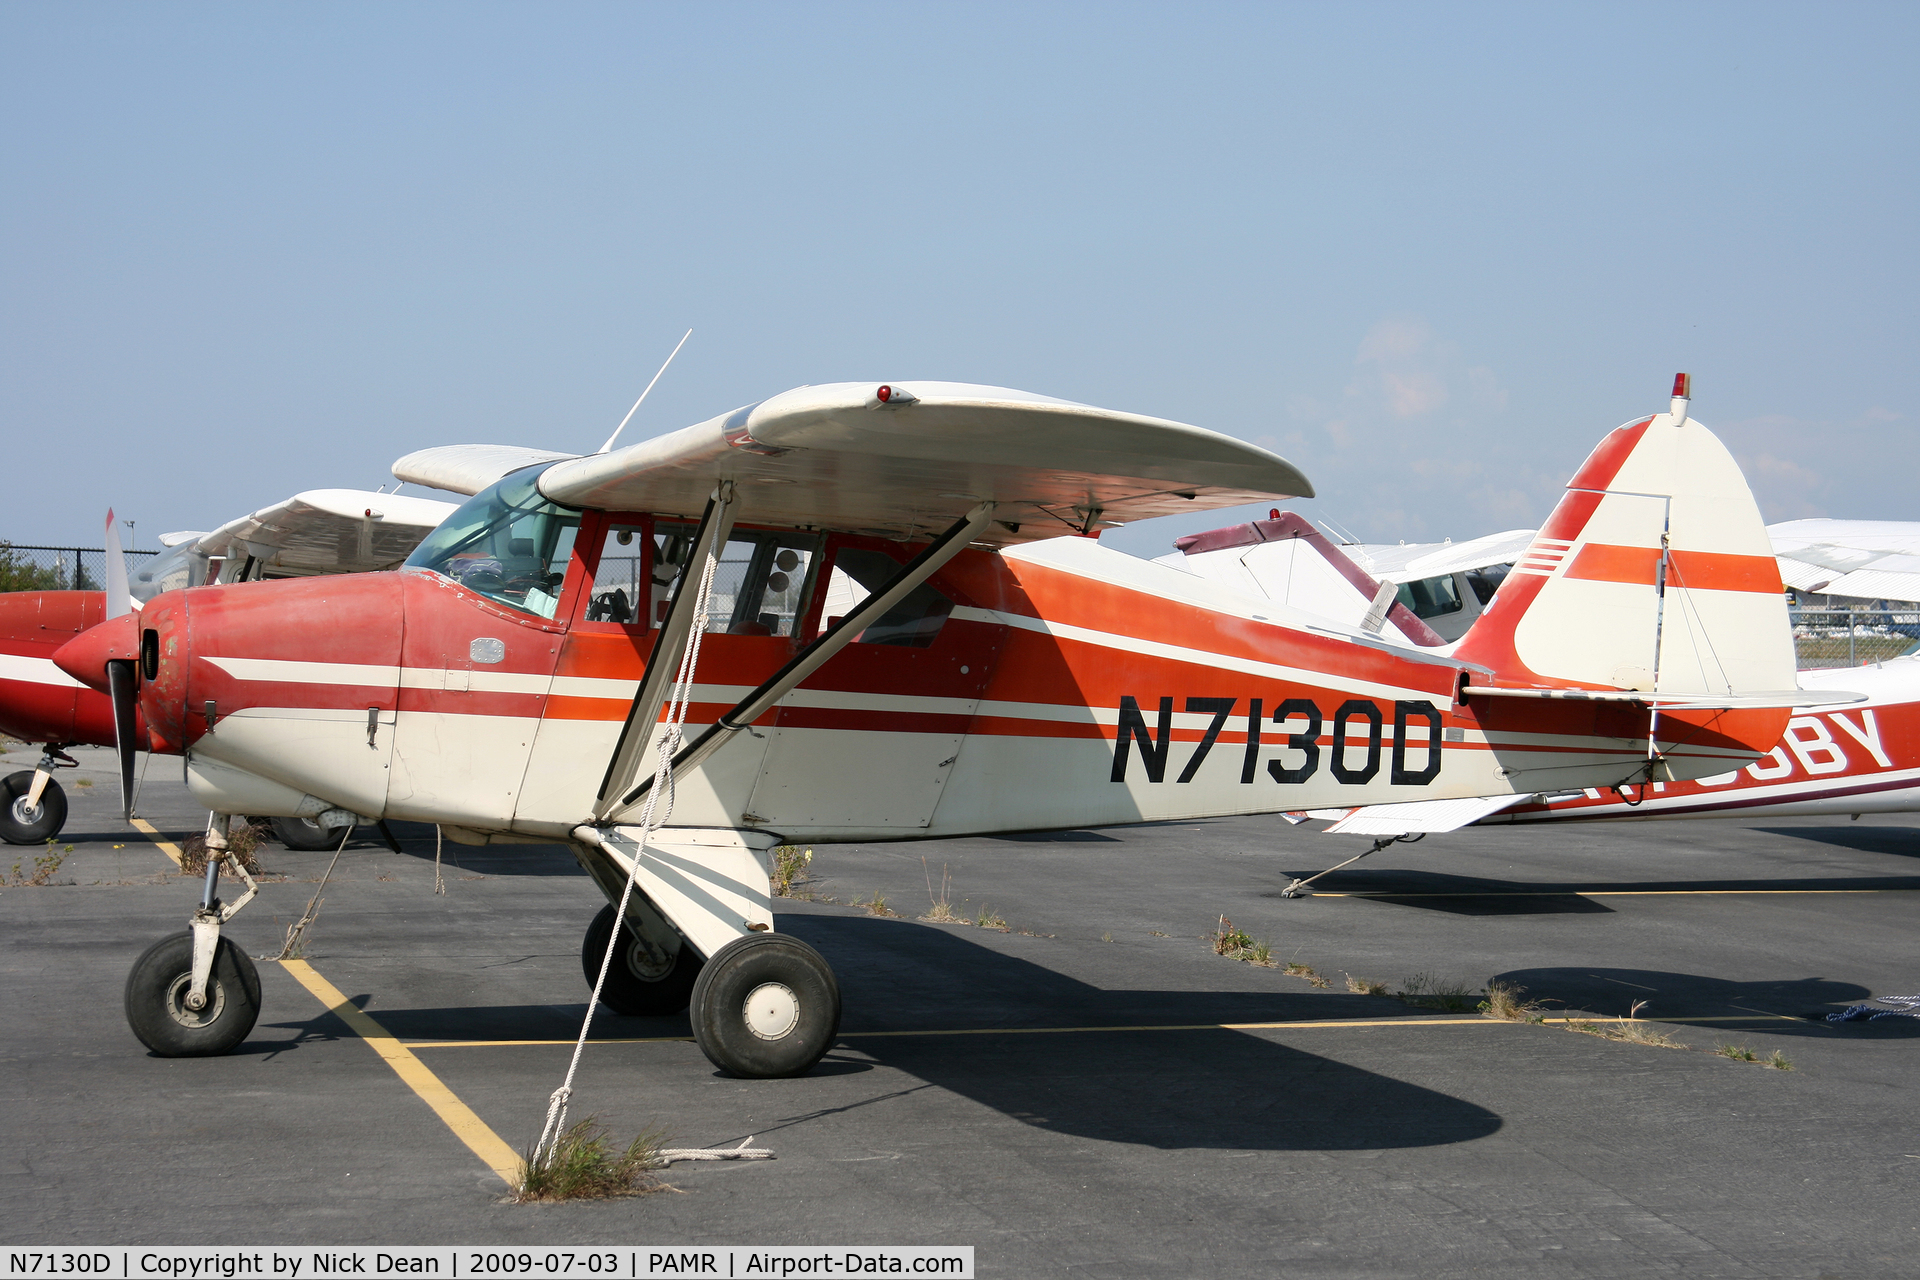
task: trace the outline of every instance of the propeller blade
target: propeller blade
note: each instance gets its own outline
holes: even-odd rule
[[[120,769],[121,793],[123,804],[123,819],[131,820],[133,800],[135,741],[135,720],[138,703],[138,686],[135,661],[127,659],[113,659],[106,663]]]
[[[118,533],[114,512],[110,509],[107,514],[105,530],[105,562],[104,585],[106,600],[106,618],[110,619],[132,611],[134,607],[124,553]]]

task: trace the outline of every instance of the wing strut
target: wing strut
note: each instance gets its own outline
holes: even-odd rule
[[[597,797],[593,814],[595,823],[604,822],[611,812],[631,802],[617,800],[621,793],[632,785],[640,770],[661,710],[690,635],[698,592],[688,584],[699,580],[699,568],[713,549],[724,546],[733,524],[734,488],[732,481],[722,481],[710,496],[675,585],[661,633],[650,656]]]
[[[964,548],[990,524],[996,504],[986,501],[948,528],[882,587],[862,601],[836,624],[824,632],[758,688],[732,708],[677,754],[672,763],[675,774],[697,766],[821,667],[870,624],[885,614]],[[610,813],[629,808],[644,797],[653,782],[649,776],[618,799],[617,805],[601,804]]]

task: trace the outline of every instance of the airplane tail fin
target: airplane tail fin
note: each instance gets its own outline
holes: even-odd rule
[[[1680,375],[1670,411],[1627,424],[1605,436],[1570,482],[1559,504],[1455,652],[1458,658],[1490,668],[1497,683],[1734,697],[1794,689],[1795,657],[1781,580],[1760,513],[1737,463],[1714,433],[1689,418],[1685,375]]]

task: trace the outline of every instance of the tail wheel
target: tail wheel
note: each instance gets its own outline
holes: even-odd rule
[[[271,817],[269,823],[276,839],[287,849],[301,851],[333,850],[339,846],[347,828],[340,827],[322,827],[310,818],[284,817]]]
[[[193,943],[191,932],[181,932],[157,941],[135,962],[125,988],[125,1012],[133,1033],[153,1052],[164,1057],[214,1056],[227,1053],[242,1042],[255,1025],[261,1003],[259,978],[252,960],[224,936],[219,939],[202,1010],[188,1009],[186,1002],[192,979]]]
[[[58,783],[50,779],[43,788],[38,806],[29,806],[27,800],[35,775],[33,771],[21,771],[8,776],[0,784],[0,837],[9,843],[20,845],[40,844],[56,836],[65,825],[68,809],[66,796]]]
[[[832,969],[816,950],[798,939],[775,933],[753,933],[730,942],[708,959],[692,989],[691,1021],[696,1042],[711,1062],[732,1075],[748,1078],[777,1078],[805,1075],[827,1051],[837,1035],[841,1011],[840,995]]]
[[[668,954],[622,923],[618,947],[601,990],[600,1001],[615,1012],[627,1016],[663,1016],[685,1011],[704,962],[694,949],[684,941],[676,954]],[[581,956],[583,971],[590,989],[598,978],[615,922],[614,907],[604,906],[589,927],[583,940]]]

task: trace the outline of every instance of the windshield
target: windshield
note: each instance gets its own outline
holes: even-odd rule
[[[422,542],[406,562],[407,566],[433,570],[508,607],[549,619],[553,618],[581,515],[546,500],[535,487],[542,468],[538,466],[515,471],[472,497]]]

